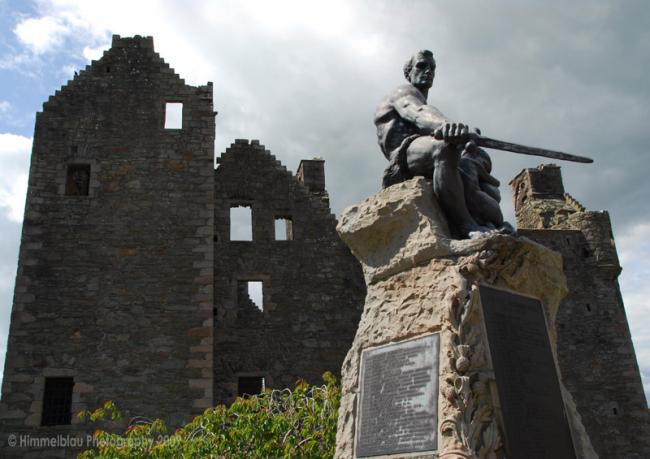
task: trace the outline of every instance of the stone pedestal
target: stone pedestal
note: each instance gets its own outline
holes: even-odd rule
[[[530,361],[512,359],[513,355],[527,356],[528,343],[519,348],[503,362],[503,335],[499,345],[494,326],[500,327],[499,314],[507,312],[499,297],[513,299],[508,308],[529,308],[534,317],[535,305],[541,304],[537,329],[548,330],[548,339],[530,335],[531,348],[547,349],[553,382],[559,378],[555,348],[555,318],[561,299],[568,293],[560,255],[523,237],[492,235],[470,240],[451,240],[447,224],[432,192],[432,184],[421,177],[384,189],[357,206],[346,209],[336,230],[362,264],[368,289],[364,310],[354,341],[342,367],[342,396],[337,435],[337,458],[368,457],[515,458],[513,451],[522,448],[513,441],[513,417],[508,410],[514,406],[526,423],[537,415],[535,410],[536,394],[530,396],[523,411],[517,405],[522,392],[513,395],[512,388],[539,387],[539,381],[526,381],[527,374],[518,374]],[[571,452],[578,458],[597,457],[585,432],[572,399],[559,380],[557,401]],[[544,457],[558,438],[549,438],[528,448],[526,457]],[[492,332],[484,319],[491,310]],[[546,406],[537,404],[538,411],[547,417]],[[512,385],[520,376],[523,386]],[[544,419],[536,419],[537,425],[544,425]],[[530,355],[542,362],[544,356]],[[500,331],[509,336],[507,327]]]

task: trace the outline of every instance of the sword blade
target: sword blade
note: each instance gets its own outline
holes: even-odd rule
[[[593,159],[586,157],[545,149],[527,146],[498,140],[478,135],[475,141],[478,146],[492,149],[503,150],[522,154],[547,157],[560,160],[570,161],[584,163],[593,163]]]

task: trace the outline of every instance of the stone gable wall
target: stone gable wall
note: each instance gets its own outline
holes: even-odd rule
[[[106,400],[114,400],[127,416],[161,417],[172,424],[182,423],[212,404],[212,263],[214,120],[211,84],[199,87],[187,86],[153,50],[152,38],[123,39],[115,35],[112,48],[47,101],[37,118],[25,215],[0,410],[3,433],[26,429],[45,434],[45,429],[40,427],[44,378],[48,376],[74,376],[73,412],[97,407]],[[66,196],[66,171],[69,164],[90,164],[89,196]],[[183,102],[183,129],[163,129],[166,101]],[[72,426],[56,426],[55,432],[75,430],[75,418]]]
[[[313,383],[321,383],[321,374],[328,370],[337,373],[353,339],[363,304],[365,289],[360,266],[335,232],[336,220],[330,212],[323,189],[316,187],[312,192],[290,173],[258,141],[237,140],[218,160],[218,167],[215,173],[215,345],[214,350],[215,402],[230,402],[237,394],[237,381],[240,376],[259,376],[265,378],[267,386],[276,388],[291,387],[299,377]],[[230,241],[230,206],[247,203],[252,209],[253,241]],[[259,311],[247,298],[237,298],[238,280],[262,280],[264,287],[263,311]],[[274,221],[276,217],[290,217],[293,223],[293,241],[274,240]]]

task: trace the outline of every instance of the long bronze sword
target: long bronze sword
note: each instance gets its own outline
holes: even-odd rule
[[[474,132],[468,133],[469,139],[475,142],[477,146],[482,147],[529,155],[547,157],[555,159],[584,163],[593,163],[593,159],[586,157],[545,149],[507,142],[486,137]],[[437,140],[443,140],[443,135],[442,130],[436,130],[433,135]]]
[[[533,147],[502,141],[477,135],[473,139],[478,146],[492,149],[503,150],[522,154],[547,157],[562,160],[584,163],[593,163],[593,159],[586,157],[545,149]]]

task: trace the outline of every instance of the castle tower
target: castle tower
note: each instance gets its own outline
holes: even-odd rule
[[[218,167],[215,173],[215,315],[214,382],[216,403],[230,403],[235,396],[258,391],[262,387],[291,388],[298,378],[321,384],[324,371],[339,372],[356,330],[365,294],[365,287],[360,266],[335,232],[336,220],[330,212],[325,184],[324,160],[302,160],[295,178],[258,142],[239,139],[217,160]],[[250,286],[256,286],[258,299],[253,300]],[[244,219],[234,217],[243,211]]]
[[[152,37],[122,38],[114,35],[111,48],[51,97],[37,115],[26,205],[0,408],[0,431],[45,436],[83,429],[74,413],[112,399],[127,416],[160,417],[174,425],[186,421],[212,404],[212,372],[213,180],[214,118],[211,83],[198,87],[188,86],[154,51]],[[15,448],[6,454],[22,454]]]
[[[604,211],[588,211],[564,190],[560,169],[557,165],[542,165],[536,168],[523,169],[511,182],[519,233],[561,253],[567,278],[569,293],[560,307],[556,323],[558,335],[558,356],[564,383],[575,399],[584,424],[597,452],[601,458],[650,458],[650,418],[617,278],[621,271],[613,237],[608,213]]]

